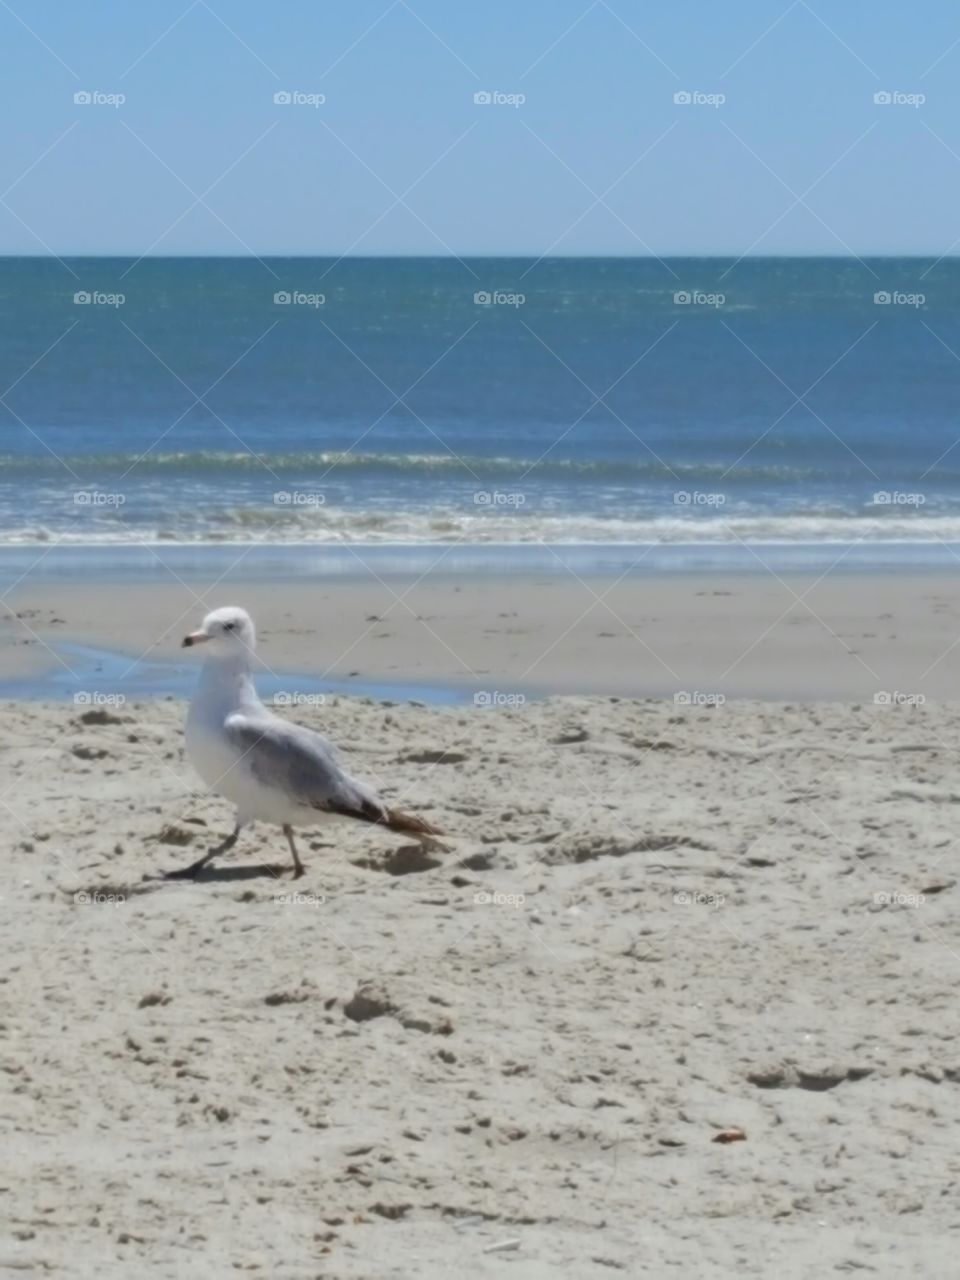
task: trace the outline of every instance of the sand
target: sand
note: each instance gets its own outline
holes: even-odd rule
[[[678,692],[761,698],[868,700],[882,692],[941,699],[956,697],[960,614],[955,578],[938,573],[845,575],[837,570],[829,574],[675,576],[580,580],[567,572],[539,578],[479,576],[468,583],[441,576],[308,582],[168,582],[108,584],[40,584],[28,576],[4,597],[7,614],[0,612],[0,676],[63,668],[52,647],[69,638],[138,658],[182,661],[179,640],[211,607],[241,603],[258,618],[263,660],[277,673],[306,671],[358,682],[382,680],[466,684],[477,688],[671,697]]]
[[[179,703],[95,707],[6,705],[0,821],[6,860],[1,904],[7,953],[0,984],[1,1274],[94,1278],[270,1276],[272,1280],[409,1277],[816,1276],[946,1277],[956,1273],[960,1061],[954,1012],[960,953],[955,880],[960,710],[952,706],[796,705],[742,701],[705,709],[658,701],[559,698],[509,709],[390,707],[345,697],[295,713],[338,739],[353,770],[449,829],[451,852],[429,857],[372,828],[303,837],[307,875],[291,883],[281,833],[259,826],[197,883],[160,883],[143,877],[187,861],[230,826],[226,804],[204,795],[183,757]],[[715,1136],[736,1126],[747,1138],[723,1145]]]

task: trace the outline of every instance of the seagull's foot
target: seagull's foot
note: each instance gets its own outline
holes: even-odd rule
[[[302,863],[295,866],[291,876],[291,880],[297,880],[303,877],[305,873],[305,868]]]
[[[453,853],[453,847],[434,836],[428,835],[419,836],[420,847],[427,852],[432,852]]]
[[[200,858],[186,867],[163,874],[162,879],[171,880],[196,879],[203,868],[210,864],[214,858],[230,850],[237,841],[241,829],[239,822],[231,834],[224,839],[221,843],[211,848]]]

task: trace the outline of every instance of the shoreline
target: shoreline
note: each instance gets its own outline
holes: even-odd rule
[[[422,574],[445,577],[467,574],[491,578],[536,574],[647,579],[664,576],[830,573],[838,576],[924,574],[960,570],[960,543],[934,539],[750,542],[742,540],[631,542],[470,542],[466,541],[270,542],[255,540],[200,542],[112,542],[64,543],[55,541],[0,545],[0,590],[8,590],[23,579],[72,583],[80,576],[92,583],[133,583],[170,578],[196,582],[215,577],[240,582],[360,579],[369,574],[397,577]]]
[[[677,574],[642,577],[584,577],[571,573],[460,577],[435,573],[387,577],[368,568],[365,578],[259,581],[253,578],[63,583],[26,578],[6,593],[7,614],[0,617],[0,682],[32,680],[32,697],[67,697],[71,673],[77,689],[124,691],[124,673],[135,696],[175,673],[174,693],[187,689],[196,661],[180,651],[180,639],[211,608],[237,603],[249,609],[258,626],[265,688],[276,692],[300,675],[307,687],[299,691],[363,692],[376,685],[432,691],[517,693],[607,695],[629,698],[756,699],[771,701],[870,701],[883,692],[909,699],[950,700],[960,688],[960,605],[954,574]],[[83,651],[76,670],[69,653],[79,645]]]

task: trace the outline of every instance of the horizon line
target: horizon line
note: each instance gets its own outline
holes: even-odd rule
[[[688,259],[731,261],[737,263],[792,260],[817,260],[858,262],[906,259],[940,262],[960,260],[960,253],[917,252],[833,253],[805,252],[742,255],[735,252],[692,252],[684,251],[647,254],[592,252],[561,254],[541,254],[534,252],[485,252],[456,254],[398,253],[352,254],[293,252],[272,252],[237,254],[221,252],[192,252],[144,255],[133,252],[17,253],[0,251],[0,260],[75,261],[81,259],[114,259],[140,262],[215,259],[252,262],[291,259],[332,261],[336,262],[401,260],[454,262],[496,260],[509,260],[541,262],[594,260],[647,262],[653,263]]]

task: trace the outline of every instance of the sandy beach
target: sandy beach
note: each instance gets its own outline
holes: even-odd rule
[[[960,871],[960,189],[955,5],[620,5],[614,0],[478,5],[407,1],[22,5],[0,0],[6,62],[0,241],[0,975],[0,1280],[956,1280],[960,1273]]]
[[[242,1273],[292,1278],[643,1276],[948,1276],[953,1266],[957,1062],[952,1007],[960,945],[954,910],[959,710],[949,706],[799,705],[743,701],[707,708],[644,700],[563,697],[510,709],[429,708],[341,698],[295,716],[336,736],[349,767],[449,831],[450,852],[428,855],[377,829],[304,835],[305,877],[292,883],[281,832],[258,826],[196,883],[161,883],[148,877],[188,861],[230,827],[228,805],[202,794],[182,751],[182,705],[168,701],[84,708],[32,703],[6,705],[0,821],[7,861],[2,907],[11,950],[0,987],[2,1154],[0,1201],[10,1233],[0,1258],[3,1274],[181,1278]]]
[[[880,693],[948,700],[957,695],[956,648],[960,640],[960,611],[953,577],[943,573],[677,575],[615,579],[583,578],[560,572],[536,577],[480,576],[468,581],[432,574],[409,578],[365,575],[344,582],[216,582],[213,577],[174,583],[38,583],[29,577],[8,592],[0,619],[0,677],[48,672],[70,673],[71,661],[55,649],[63,641],[79,642],[127,657],[126,669],[138,660],[183,663],[179,642],[209,608],[242,603],[259,621],[260,657],[266,672],[292,672],[365,682],[389,680],[511,691],[595,693],[672,698],[677,693],[802,700],[871,700]]]

